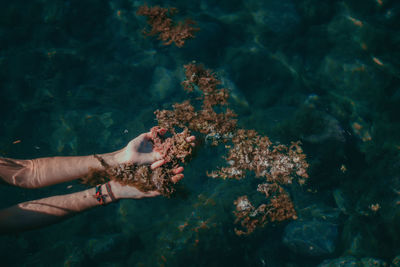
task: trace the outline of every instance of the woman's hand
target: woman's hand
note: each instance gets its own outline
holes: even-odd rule
[[[117,153],[116,157],[118,162],[121,164],[128,163],[132,163],[138,165],[152,164],[153,169],[157,167],[162,165],[163,161],[162,155],[160,153],[153,150],[152,136],[150,132],[148,132],[140,135],[134,139],[129,142],[127,146]],[[163,135],[166,133],[166,129],[161,128],[158,132],[159,135]]]
[[[137,189],[136,187],[128,185],[123,185],[118,182],[111,180],[110,183],[111,189],[114,195],[117,200],[122,199],[139,199],[143,198],[159,196],[161,192],[155,191],[153,191],[143,192]],[[179,167],[173,171],[175,175],[170,179],[175,183],[176,183],[183,178],[183,173],[182,175],[183,167]]]
[[[165,162],[162,155],[158,152],[153,149],[152,135],[151,132],[147,132],[140,135],[134,139],[130,141],[126,147],[121,150],[117,152],[116,157],[118,163],[132,163],[138,165],[142,165],[151,164],[151,168],[154,169],[163,165]],[[156,132],[161,136],[165,134],[168,130],[161,128]],[[193,141],[195,140],[195,136],[190,136],[185,140],[193,145],[194,145]]]
[[[129,163],[140,165],[151,164],[151,168],[155,169],[163,165],[165,161],[160,153],[154,150],[152,139],[152,132],[148,132],[140,135],[129,142],[127,146],[115,154],[116,161],[120,164]],[[134,187],[135,186],[123,185],[114,181],[110,181],[111,186],[116,198],[118,199],[125,198],[129,198],[138,199],[148,197],[152,197],[160,195],[160,192],[156,191],[143,192]],[[174,175],[171,179],[173,183],[176,183],[184,177],[183,172],[184,168],[181,166],[172,170]],[[189,143],[194,146],[195,136],[191,136],[185,139]],[[168,131],[161,127],[157,132],[158,135],[163,135]]]
[[[128,185],[122,185],[119,183],[111,179],[110,183],[111,189],[116,199],[116,200],[129,198],[132,199],[139,199],[149,197],[154,197],[160,195],[160,192],[156,191],[153,191],[143,192],[137,189],[136,187]]]

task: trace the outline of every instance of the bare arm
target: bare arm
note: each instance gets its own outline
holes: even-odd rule
[[[71,194],[51,197],[21,203],[6,209],[0,210],[0,233],[5,233],[18,232],[45,226],[52,224],[81,212],[100,205],[95,196],[95,187],[87,190]],[[0,178],[13,185],[28,188],[35,188],[72,180],[80,177],[86,174],[90,168],[102,169],[103,167],[99,160],[92,156],[83,156],[81,157],[66,157],[44,158],[32,160],[19,160],[4,158],[0,158]],[[145,133],[134,139],[124,148],[116,152],[100,155],[105,160],[107,164],[111,166],[122,163],[131,162],[137,164],[150,164],[153,169],[159,167],[165,162],[162,157],[158,152],[153,151],[152,143],[150,142],[151,134]],[[110,181],[111,188],[114,193],[116,200],[123,198],[130,198],[137,199],[145,197],[152,197],[161,194],[155,191],[147,192],[142,192],[132,186],[124,186],[114,181]],[[183,167],[179,167],[173,170],[174,176],[171,178],[173,182],[177,182],[183,178]],[[105,196],[105,204],[111,203],[111,197],[107,195],[106,185],[102,185],[102,192]],[[187,139],[188,142],[195,141],[193,136]],[[163,134],[166,132],[161,132],[158,134]]]
[[[37,188],[70,181],[86,175],[90,169],[100,169],[104,168],[98,159],[92,155],[90,156],[62,157],[55,157],[41,158],[30,160],[22,160],[6,158],[0,158],[0,178],[12,185],[27,188]],[[124,148],[115,152],[99,155],[110,166],[115,166],[122,163],[147,164],[152,164],[152,169],[161,166],[164,162],[160,153],[153,151],[150,133],[144,133],[134,139]],[[164,134],[166,130],[160,129],[159,134]]]
[[[0,234],[18,232],[37,228],[52,224],[81,212],[100,205],[100,204],[94,196],[95,194],[95,187],[87,190],[66,195],[55,196],[21,203],[6,209],[0,210]],[[148,192],[142,192],[131,186],[123,186],[116,182],[111,181],[110,184],[116,200],[123,198],[130,198],[137,199],[145,197],[151,197],[159,195],[159,192],[154,191]],[[105,185],[102,185],[102,194],[105,195],[105,204],[111,203],[112,201],[106,190]]]
[[[90,168],[97,169],[101,169],[103,168],[100,162],[93,156],[79,156],[77,157],[57,157],[41,158],[29,160],[21,160],[5,158],[0,158],[0,175],[8,184],[26,188],[37,188],[74,180],[87,174]],[[111,166],[117,164],[116,153],[110,153],[101,155]]]

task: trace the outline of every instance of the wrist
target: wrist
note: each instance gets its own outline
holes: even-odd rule
[[[124,149],[121,149],[121,150],[110,153],[102,154],[100,156],[106,163],[109,166],[113,167],[117,166],[126,162],[124,155]]]
[[[122,185],[117,182],[113,180],[111,180],[110,182],[109,180],[110,189],[112,192],[116,201],[117,201],[123,198],[122,194],[121,196],[120,188]]]
[[[104,206],[114,202],[116,202],[120,199],[117,198],[112,190],[111,185],[108,183],[104,184],[99,185],[92,189],[93,190],[91,194],[97,201],[98,203],[98,205],[102,205]]]
[[[115,195],[113,191],[112,192],[112,188],[110,182],[107,182],[107,183],[103,185],[105,187],[107,194],[108,197],[111,202],[117,202],[118,200]]]

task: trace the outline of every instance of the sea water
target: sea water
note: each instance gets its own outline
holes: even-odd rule
[[[82,213],[60,223],[41,229],[0,237],[1,266],[357,266],[384,266],[392,262],[399,267],[400,245],[400,119],[400,2],[387,0],[343,1],[292,0],[176,1],[145,1],[149,5],[178,8],[177,20],[191,17],[201,30],[181,48],[165,46],[155,37],[147,37],[141,34],[147,20],[135,14],[142,1],[124,0],[101,1],[87,0],[55,1],[35,0],[30,1],[0,1],[0,156],[23,159],[52,156],[71,156],[110,152],[121,148],[134,138],[156,124],[153,112],[157,109],[171,109],[173,103],[184,101],[188,97],[180,85],[184,78],[183,65],[195,61],[215,71],[231,93],[230,106],[238,113],[238,126],[269,136],[272,142],[286,144],[300,139],[309,164],[309,180],[303,187],[295,184],[287,187],[298,214],[298,220],[268,224],[246,237],[235,236],[234,199],[245,194],[256,201],[261,195],[255,189],[260,181],[251,176],[239,181],[211,179],[205,173],[223,165],[225,148],[200,144],[193,160],[185,166],[185,175],[174,198],[126,200]],[[86,190],[85,186],[76,181],[40,189],[30,190],[1,185],[1,209],[25,201]]]

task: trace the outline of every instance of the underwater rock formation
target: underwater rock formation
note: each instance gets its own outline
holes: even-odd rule
[[[370,258],[369,257],[361,258],[360,260],[352,256],[345,256],[338,258],[334,259],[330,259],[324,260],[320,265],[319,263],[318,267],[331,267],[352,266],[362,266],[369,267],[367,266],[384,267],[389,266],[386,262],[380,259]],[[392,266],[396,266],[394,262],[393,261],[393,265],[389,265]]]
[[[283,239],[283,243],[292,251],[300,255],[317,257],[329,255],[335,252],[336,242],[338,238],[338,226],[329,222],[314,220],[311,221],[299,221],[291,222],[287,225]]]

